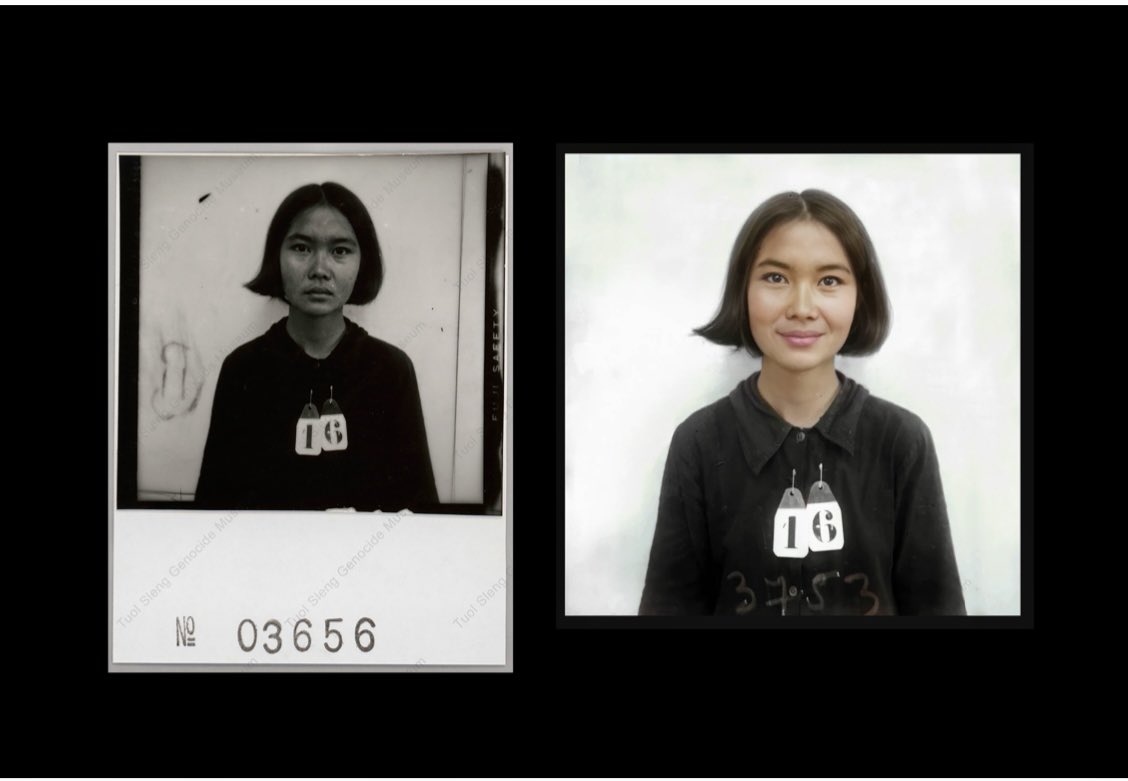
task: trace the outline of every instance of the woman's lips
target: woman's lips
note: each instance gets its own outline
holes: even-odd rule
[[[815,342],[822,334],[803,332],[788,333],[780,334],[782,338],[792,346],[799,347],[804,347],[809,346]]]

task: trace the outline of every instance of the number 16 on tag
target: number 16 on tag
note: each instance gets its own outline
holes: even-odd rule
[[[777,557],[802,558],[808,554],[807,525],[808,518],[802,495],[793,487],[786,490],[775,515],[773,542],[773,551]]]
[[[304,407],[301,416],[298,421],[296,429],[295,452],[301,455],[315,456],[321,453],[322,447],[322,440],[319,429],[319,412],[312,402]]]

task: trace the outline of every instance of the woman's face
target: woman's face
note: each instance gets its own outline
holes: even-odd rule
[[[318,205],[299,213],[292,223],[283,240],[281,250],[281,274],[285,298],[292,307],[310,316],[322,316],[340,312],[351,295],[360,266],[359,244],[352,226],[340,211],[330,206]]]
[[[848,257],[836,236],[822,224],[811,219],[778,225],[769,232],[762,243],[752,266],[747,293],[750,327],[754,340],[764,355],[764,365],[772,363],[791,371],[803,371],[830,365],[848,337],[856,308],[857,286]]]

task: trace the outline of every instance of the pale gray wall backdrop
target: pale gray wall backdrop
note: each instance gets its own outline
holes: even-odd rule
[[[938,452],[954,542],[969,614],[1018,615],[1020,603],[1019,409],[1020,211],[1018,155],[866,155],[567,155],[565,166],[565,613],[573,615],[637,613],[655,523],[661,475],[672,432],[690,413],[720,398],[759,367],[759,361],[690,334],[717,311],[732,244],[749,213],[767,197],[786,190],[825,189],[847,202],[863,220],[875,244],[893,307],[893,332],[880,352],[868,358],[838,358],[838,368],[877,395],[917,413],[931,429]]]

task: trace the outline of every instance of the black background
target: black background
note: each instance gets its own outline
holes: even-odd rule
[[[1113,517],[1097,526],[1088,511],[1099,486],[1118,477],[1121,459],[1101,447],[1116,440],[1107,379],[1123,349],[1114,329],[1103,352],[1075,336],[1115,312],[1122,252],[1111,172],[1119,159],[1103,84],[1113,67],[1047,61],[1044,51],[1008,32],[1014,25],[891,19],[878,26],[836,12],[705,14],[687,22],[681,9],[583,14],[430,10],[416,14],[272,8],[241,24],[226,15],[171,9],[97,18],[98,35],[91,15],[44,36],[47,17],[9,27],[11,84],[9,126],[19,132],[8,191],[9,410],[21,434],[10,443],[7,591],[0,614],[9,673],[10,773],[59,775],[826,775],[1101,774],[1125,681],[1118,642],[1109,631],[1122,621]],[[1037,248],[1023,263],[1023,509],[1038,541],[1033,630],[883,631],[557,629],[557,521],[562,513],[562,343],[556,212],[557,143],[1025,142],[1036,148]],[[514,529],[513,674],[108,674],[107,667],[107,316],[107,149],[114,142],[513,141]],[[1078,526],[1109,542],[1072,549]],[[1034,437],[1042,441],[1044,479],[1034,486]],[[1074,76],[1069,89],[1051,88],[1063,72]],[[1034,387],[1045,423],[1035,426]],[[1092,45],[1088,57],[1112,56]]]

